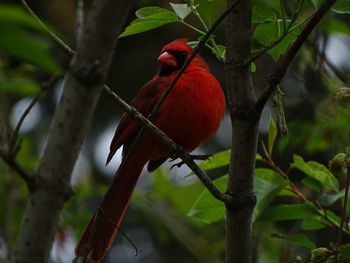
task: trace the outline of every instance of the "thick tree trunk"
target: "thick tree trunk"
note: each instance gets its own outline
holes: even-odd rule
[[[82,36],[65,77],[64,89],[51,126],[46,147],[35,177],[35,181],[30,186],[30,195],[14,252],[12,261],[20,263],[31,262],[39,263],[48,262],[49,254],[55,234],[55,229],[59,215],[64,203],[70,194],[70,176],[89,126],[93,113],[101,92],[110,64],[118,34],[121,30],[133,1],[125,0],[95,0],[91,6],[86,25],[83,30]]]
[[[256,200],[253,187],[253,178],[255,165],[258,131],[259,115],[255,108],[255,102],[256,100],[252,84],[250,70],[250,66],[245,63],[250,56],[251,48],[251,0],[239,1],[238,5],[229,15],[227,19],[226,32],[226,44],[227,48],[226,61],[226,82],[229,110],[231,115],[232,125],[232,149],[227,194],[232,197],[232,202],[226,204],[227,212],[227,219],[226,238],[227,242],[226,263],[246,263],[251,262],[252,258],[251,254],[252,252],[251,244],[252,238],[252,215]],[[230,0],[229,3],[236,0]]]

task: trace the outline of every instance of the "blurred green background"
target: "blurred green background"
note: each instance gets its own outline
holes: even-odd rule
[[[277,138],[273,159],[283,169],[287,169],[295,153],[307,160],[315,160],[326,165],[331,158],[350,144],[350,117],[349,102],[337,101],[334,97],[339,88],[349,86],[350,60],[350,20],[349,15],[330,12],[297,56],[280,86],[284,93],[284,103],[289,135]],[[140,251],[135,257],[135,250],[123,235],[119,235],[104,262],[135,262],[224,262],[225,232],[223,219],[209,224],[187,215],[204,188],[185,166],[170,170],[171,163],[167,163],[151,175],[146,172],[142,174],[123,225],[122,230]],[[26,118],[20,131],[21,147],[17,157],[18,162],[29,171],[35,171],[45,144],[51,120],[63,86],[63,73],[69,62],[68,57],[30,17],[17,1],[0,1],[0,83],[1,143],[4,147],[9,137],[9,127],[14,128],[23,112],[42,85],[54,74],[58,76]],[[66,204],[62,213],[51,257],[52,262],[70,262],[73,256],[74,245],[101,199],[120,161],[120,155],[115,157],[109,166],[104,166],[113,134],[123,111],[107,96],[103,94],[96,110],[89,133],[83,146],[72,177],[72,184],[76,193]],[[158,69],[156,59],[162,46],[177,38],[184,37],[195,41],[199,34],[178,23],[172,23],[151,31],[119,39],[107,83],[117,94],[127,101],[131,101],[138,89],[151,79]],[[0,261],[5,263],[14,245],[28,194],[25,184],[4,162],[0,161]],[[274,223],[259,222],[254,224],[254,262],[293,262],[299,254],[307,263],[310,251],[302,246],[271,237],[270,233],[279,232],[292,235],[300,232],[300,220],[291,220]],[[75,2],[71,0],[32,0],[29,4],[44,21],[70,45],[74,47]],[[210,154],[230,149],[230,117],[226,115],[218,132],[212,139],[195,151],[201,154]],[[266,83],[266,76],[275,63],[272,56],[266,55],[255,62],[256,71],[252,73],[255,89],[258,95]],[[225,76],[224,65],[208,49],[201,52],[225,90]],[[307,236],[318,246],[328,246],[330,241],[335,240],[336,232],[329,229],[308,232]],[[277,120],[278,115],[271,102],[265,109],[260,124],[260,140],[266,138],[270,115]],[[168,1],[138,0],[135,4],[127,22],[135,19],[134,12],[141,7],[153,5],[172,10]],[[215,0],[212,4],[212,21],[225,7],[225,0]],[[315,10],[318,1],[308,1],[304,3],[302,15],[306,16]],[[220,25],[215,33],[217,44],[224,44],[224,25]],[[207,22],[208,7],[211,1],[201,0],[199,9]],[[227,166],[209,171],[213,178],[227,173]],[[298,1],[286,1],[286,13],[291,15]],[[264,1],[279,15],[279,1]],[[285,196],[275,199],[274,204],[291,202]],[[299,182],[304,175],[296,172],[291,179]],[[200,26],[195,17],[190,16],[185,21]],[[261,47],[261,41],[254,39],[254,48]],[[257,167],[265,167],[263,163],[257,162]],[[314,192],[306,190],[306,194],[312,196]],[[262,153],[260,142],[258,151]],[[339,207],[335,207],[335,211],[339,212]]]

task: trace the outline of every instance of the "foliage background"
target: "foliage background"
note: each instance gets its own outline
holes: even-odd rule
[[[350,142],[349,123],[349,102],[342,103],[333,99],[337,89],[349,84],[350,58],[350,20],[348,15],[333,12],[325,17],[310,41],[299,53],[286,77],[280,86],[284,93],[285,112],[290,135],[282,137],[278,136],[273,154],[273,161],[285,171],[293,160],[293,154],[303,155],[304,160],[315,160],[326,165],[335,154],[343,151]],[[169,170],[171,163],[157,170],[153,175],[143,174],[123,225],[123,230],[141,252],[135,257],[134,249],[123,236],[119,235],[105,262],[113,262],[114,255],[123,255],[122,262],[223,262],[224,252],[224,226],[220,207],[206,208],[207,214],[198,216],[192,208],[203,188],[185,167]],[[60,74],[67,66],[68,58],[38,26],[25,15],[17,1],[1,1],[0,6],[0,81],[1,144],[8,138],[6,122],[14,128],[21,114],[44,81],[48,80],[52,74]],[[69,262],[73,256],[74,243],[82,231],[101,198],[118,164],[118,157],[108,167],[104,166],[110,140],[122,112],[109,97],[102,95],[91,128],[76,165],[72,182],[76,193],[67,203],[63,212],[52,254],[52,262]],[[108,83],[123,99],[130,101],[139,88],[157,72],[158,67],[156,59],[162,46],[176,38],[186,37],[193,41],[198,37],[197,33],[180,24],[174,23],[145,33],[123,38],[119,41]],[[295,220],[270,219],[254,223],[256,262],[293,262],[298,255],[307,262],[310,256],[310,247],[329,247],[336,241],[336,230],[331,228],[302,231],[308,241],[295,239],[290,241],[279,238],[282,234],[289,237],[301,234],[302,218]],[[23,124],[20,135],[23,140],[17,159],[21,165],[33,172],[39,161],[52,116],[60,94],[63,80],[58,77],[33,109]],[[0,262],[5,260],[13,247],[27,196],[26,185],[0,160]],[[55,0],[51,1],[31,1],[30,5],[64,39],[74,47],[75,1]],[[216,153],[229,148],[230,138],[229,117],[226,116],[217,135],[197,150],[198,153]],[[263,87],[267,75],[273,64],[273,57],[266,55],[255,62],[256,70],[253,74],[253,82],[258,93]],[[201,53],[224,88],[224,66],[208,49]],[[306,174],[294,170],[290,177],[309,199],[319,198],[320,193],[301,183]],[[270,114],[277,120],[276,111],[270,106],[265,111],[260,124],[261,139],[267,141]],[[171,10],[168,1],[138,1],[133,9],[153,5]],[[271,206],[298,203],[295,199],[281,195],[272,201]],[[213,18],[225,8],[225,1],[217,0],[213,2]],[[303,16],[314,10],[319,1],[304,2]],[[224,44],[224,27],[222,24],[215,33],[218,44]],[[226,166],[209,171],[214,178],[227,172]],[[201,0],[199,8],[203,15],[207,13],[210,1]],[[280,10],[279,1],[264,1],[278,14]],[[292,12],[297,1],[286,1],[286,12]],[[340,215],[340,201],[329,208]],[[190,17],[185,21],[199,25],[195,17]],[[267,43],[272,40],[271,31],[266,31]],[[257,49],[263,44],[261,39],[254,43]],[[263,162],[257,162],[258,168],[267,168]],[[211,165],[219,162],[219,158],[214,158]],[[343,243],[350,242],[346,235]],[[136,18],[131,14],[130,21]]]

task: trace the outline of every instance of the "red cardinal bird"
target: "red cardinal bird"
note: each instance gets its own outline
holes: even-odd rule
[[[225,111],[225,98],[219,83],[211,73],[209,67],[201,57],[197,55],[191,62],[159,109],[152,122],[186,151],[190,152],[213,135],[217,131]],[[151,132],[146,129],[139,141],[130,154],[124,166],[119,168],[100,206],[99,212],[95,213],[84,233],[77,245],[75,254],[82,256],[87,252],[94,262],[100,262],[112,244],[124,217],[134,189],[144,165],[148,162],[148,171],[152,171],[159,167],[173,153]],[[160,72],[138,92],[131,105],[141,112],[144,116],[148,116],[152,108],[158,101],[193,50],[187,43],[185,39],[178,39],[164,46],[158,59],[160,66]],[[111,143],[107,164],[118,149],[123,145],[123,158],[125,158],[136,135],[141,128],[141,124],[127,114],[124,114]]]

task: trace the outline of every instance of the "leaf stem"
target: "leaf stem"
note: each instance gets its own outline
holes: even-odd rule
[[[179,20],[181,23],[190,28],[198,33],[202,34],[200,35],[205,35],[205,32],[195,27],[188,23],[183,20]]]
[[[191,9],[193,13],[198,19],[202,25],[206,33],[209,29],[207,25],[201,16],[197,9],[197,7],[194,3],[194,1],[189,1],[189,4]],[[219,48],[218,47],[215,41],[211,36],[209,40],[209,41],[213,48],[211,49],[213,53],[222,59]],[[205,33],[203,34],[202,32],[203,36]]]
[[[327,210],[323,209],[319,204],[308,199],[289,178],[287,173],[282,171],[274,162],[271,157],[271,156],[268,152],[264,143],[262,143],[262,147],[265,155],[267,159],[262,159],[262,161],[279,174],[285,179],[287,180],[288,184],[289,185],[292,192],[300,201],[309,203],[313,205],[312,207],[316,213],[325,218],[331,225],[327,226],[332,226],[338,228],[338,227],[343,231],[348,234],[350,234],[348,230],[343,228],[343,224],[344,220],[342,215],[342,221],[340,224],[335,220],[327,216]],[[350,172],[350,162],[349,164],[348,175]],[[291,168],[287,170],[289,171],[288,172],[292,169]],[[350,176],[350,174],[348,177],[349,181]],[[326,225],[324,222],[320,222],[322,223]],[[347,188],[348,190],[348,185]]]

